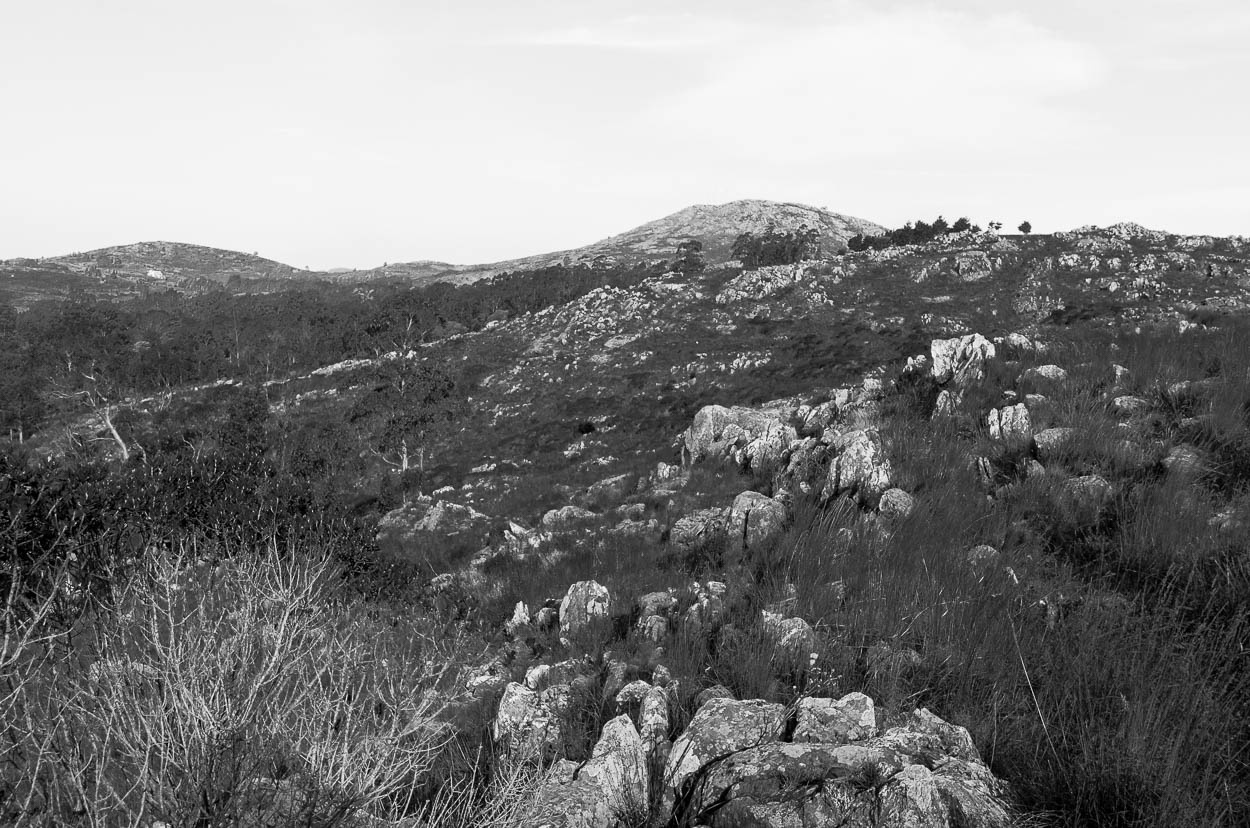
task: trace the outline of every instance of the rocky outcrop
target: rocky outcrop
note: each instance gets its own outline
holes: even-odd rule
[[[875,430],[857,430],[836,436],[830,446],[836,455],[831,464],[822,495],[826,499],[845,493],[853,494],[864,505],[875,506],[881,495],[892,486],[892,469],[879,435]]]
[[[534,815],[518,823],[525,828],[626,828],[635,824],[636,816],[647,812],[649,785],[647,758],[643,741],[629,717],[621,715],[607,722],[589,760],[575,769],[569,779],[553,779],[543,787],[541,797],[532,809]]]
[[[705,824],[715,828],[746,826],[880,825],[913,827],[964,825],[1003,828],[1010,823],[1009,792],[984,765],[963,728],[951,726],[926,710],[916,710],[904,724],[876,737],[871,700],[855,693],[838,701],[815,699],[800,701],[798,733],[817,738],[788,742],[776,737],[775,720],[756,702],[710,701],[703,709],[727,715],[737,712],[744,729],[737,738],[721,731],[697,741],[698,749],[687,750],[687,736],[709,733],[709,718],[701,712],[674,745],[666,779],[674,780],[664,793],[678,824]],[[868,775],[880,780],[874,785],[857,784]]]
[[[605,587],[593,580],[574,583],[569,587],[565,596],[560,605],[559,612],[561,637],[569,639],[586,632],[595,621],[606,618],[609,612],[610,594]]]
[[[663,796],[667,811],[677,805],[679,799],[689,802],[691,798],[700,799],[695,776],[709,764],[745,749],[778,740],[784,727],[785,715],[783,706],[758,700],[740,701],[724,698],[713,698],[704,703],[681,736],[674,742],[663,778],[666,786]]]
[[[691,426],[682,436],[683,455],[687,462],[694,463],[711,458],[730,460],[745,470],[766,471],[781,465],[783,455],[797,436],[795,428],[787,422],[779,412],[744,408],[727,408],[717,405],[703,407],[697,413]]]
[[[984,377],[984,367],[986,362],[994,358],[996,353],[995,346],[978,333],[945,340],[933,340],[930,347],[931,367],[931,376],[940,385],[952,385],[958,388],[968,387],[981,381]]]

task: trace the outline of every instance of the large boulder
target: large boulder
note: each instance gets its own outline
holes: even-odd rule
[[[739,552],[761,548],[774,540],[782,533],[787,516],[785,504],[755,491],[746,491],[737,496],[731,506],[728,524],[728,538],[730,550]]]
[[[980,382],[984,377],[985,362],[994,358],[996,353],[995,346],[978,333],[944,340],[933,340],[930,347],[931,365],[931,376],[940,385],[951,384],[958,388],[964,388]]]
[[[574,637],[586,631],[594,621],[608,617],[610,601],[610,594],[607,588],[592,580],[574,583],[568,589],[560,605],[559,612],[561,637],[566,639]]]
[[[716,698],[706,701],[700,708],[682,735],[674,742],[663,777],[666,785],[662,798],[667,811],[671,810],[678,799],[687,799],[694,794],[686,783],[698,783],[692,777],[709,764],[751,747],[776,741],[785,726],[785,710],[783,705],[756,700],[739,701],[726,698]]]
[[[838,435],[831,447],[838,453],[831,463],[822,496],[827,499],[843,493],[850,493],[866,505],[875,507],[882,493],[891,488],[893,471],[878,432],[870,429],[853,431]]]
[[[628,716],[619,716],[606,723],[589,759],[568,779],[557,780],[543,787],[540,800],[531,810],[532,815],[517,824],[525,828],[623,828],[634,825],[637,815],[646,813],[649,797],[648,765],[643,742]]]

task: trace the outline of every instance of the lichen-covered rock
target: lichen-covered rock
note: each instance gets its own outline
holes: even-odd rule
[[[837,700],[825,698],[802,698],[796,705],[797,724],[793,737],[794,742],[819,742],[829,744],[839,744],[871,738],[877,734],[875,707],[871,698],[862,693],[850,693]]]
[[[1027,408],[1023,403],[991,410],[986,418],[990,436],[993,439],[1004,439],[1028,437],[1032,430],[1030,414]]]
[[[571,585],[560,605],[559,613],[561,636],[565,638],[581,634],[597,619],[606,618],[609,610],[610,594],[607,588],[594,581],[582,581]]]
[[[930,347],[931,365],[931,375],[936,382],[941,385],[951,384],[957,388],[965,388],[980,382],[984,377],[985,362],[994,359],[996,353],[995,346],[978,333],[944,340],[933,340]]]
[[[640,701],[640,708],[638,716],[638,726],[645,747],[649,755],[653,755],[668,738],[670,724],[669,707],[670,698],[668,690],[658,685],[649,688]]]
[[[787,516],[786,506],[774,499],[754,491],[740,493],[734,500],[729,513],[728,530],[729,550],[738,552],[758,549],[770,543],[781,535]]]
[[[892,487],[892,468],[879,435],[875,430],[857,430],[839,435],[832,447],[838,453],[830,465],[829,473],[822,495],[827,499],[843,493],[851,493],[865,505],[875,506],[883,492]]]
[[[775,741],[784,727],[785,713],[783,705],[756,700],[738,701],[730,699],[718,698],[709,700],[700,708],[682,735],[674,742],[663,778],[666,786],[662,797],[667,810],[671,810],[677,799],[688,794],[686,782],[710,762],[753,746]]]

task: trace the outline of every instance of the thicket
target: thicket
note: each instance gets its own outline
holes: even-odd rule
[[[981,228],[965,217],[961,217],[951,224],[940,215],[932,223],[919,219],[882,234],[857,234],[848,241],[848,249],[853,252],[859,252],[867,250],[882,250],[897,246],[926,243],[944,235],[966,231],[979,232]]]

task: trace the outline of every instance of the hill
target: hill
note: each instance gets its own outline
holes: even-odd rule
[[[855,233],[875,233],[883,229],[871,222],[803,205],[759,200],[742,200],[720,205],[696,205],[585,247],[484,264],[455,264],[426,259],[365,269],[335,268],[325,272],[302,269],[256,255],[187,243],[160,241],[142,242],[41,259],[0,260],[0,300],[21,307],[43,298],[63,298],[71,293],[118,299],[164,290],[192,293],[221,287],[248,292],[282,290],[306,281],[330,281],[349,284],[378,281],[424,284],[443,282],[464,284],[506,273],[538,270],[553,266],[592,267],[635,266],[672,259],[677,244],[693,238],[702,241],[709,262],[725,261],[734,240],[743,232],[758,232],[772,226],[783,230],[805,225],[819,230],[825,252],[839,252]]]
[[[872,222],[801,204],[760,200],[738,200],[718,205],[695,205],[600,241],[578,248],[486,264],[454,265],[426,261],[392,264],[381,268],[349,274],[352,279],[401,278],[419,282],[443,281],[465,283],[509,272],[532,270],[555,265],[629,264],[672,260],[677,244],[690,239],[701,241],[709,263],[724,262],[735,239],[744,232],[758,233],[772,226],[780,230],[792,230],[804,225],[819,231],[825,253],[844,251],[847,240],[859,233],[875,234],[885,229]]]

